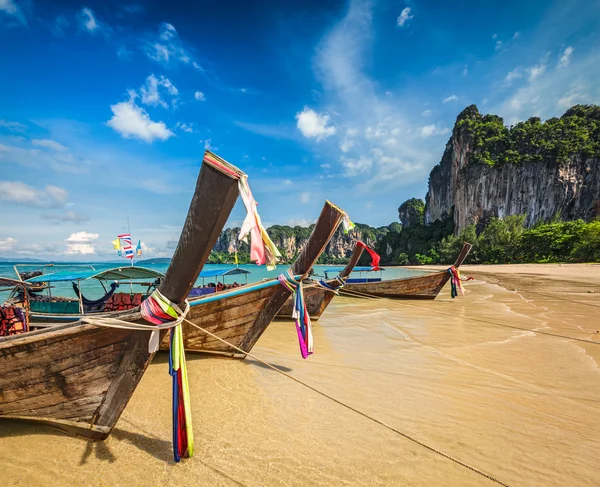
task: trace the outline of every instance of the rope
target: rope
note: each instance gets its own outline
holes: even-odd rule
[[[376,418],[314,387],[266,362],[249,352],[245,351],[229,342],[188,320],[184,318],[184,322],[196,328],[211,337],[216,339],[240,353],[245,355],[280,374],[347,409],[389,430],[414,443],[459,465],[504,487],[510,487],[510,485],[500,480],[494,476],[467,463],[460,460],[455,457],[427,444],[420,440],[389,425],[383,421]]]
[[[302,277],[297,281],[288,269],[286,272],[278,276],[279,283],[292,293],[292,301],[293,305],[292,316],[295,322],[301,354],[304,359],[313,353],[313,338],[310,317],[305,303],[302,281]]]
[[[335,295],[339,295],[339,291],[345,284],[345,278],[343,278],[338,275],[332,280],[336,282],[331,284],[337,283],[337,287],[334,287],[327,282],[323,280],[319,280],[316,282],[317,286],[334,293]]]
[[[194,452],[194,445],[189,386],[185,357],[185,353],[181,323],[185,320],[190,308],[189,302],[185,299],[185,308],[183,312],[178,305],[172,302],[156,289],[140,306],[140,313],[143,318],[154,325],[132,323],[114,318],[84,318],[80,321],[93,325],[134,330],[151,331],[151,336],[149,342],[149,353],[152,354],[158,350],[160,338],[160,330],[171,329],[169,357],[169,373],[172,379],[173,450],[175,462],[179,462],[182,457],[192,457]]]
[[[600,345],[600,342],[574,337],[537,330],[533,330],[512,325],[508,325],[503,323],[493,322],[477,318],[470,317],[469,319],[473,321],[524,331],[541,334],[549,336],[582,342],[591,344]],[[421,310],[424,309],[420,306],[412,305],[392,298],[377,296],[355,291],[349,291],[345,289],[340,292],[348,296],[372,299],[385,299],[400,305],[410,307],[417,308]],[[451,317],[456,318],[457,315],[433,309],[428,309],[432,312]]]

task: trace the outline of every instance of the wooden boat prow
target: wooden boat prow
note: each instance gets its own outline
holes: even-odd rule
[[[0,338],[0,417],[36,421],[70,433],[97,440],[106,438],[111,432],[153,357],[147,348],[151,331],[110,328],[77,322],[12,336]],[[239,178],[244,173],[207,152],[203,161],[195,191],[178,245],[164,280],[159,289],[164,296],[176,303],[183,302],[207,259],[237,199]],[[111,316],[134,323],[145,323],[138,310],[121,312]]]
[[[335,296],[334,292],[318,285],[316,282],[311,282],[308,286],[304,288],[304,295],[307,308],[310,317],[313,321],[318,320]],[[345,268],[339,273],[339,277],[343,280],[349,276],[359,260],[365,248],[356,244],[349,261]],[[277,319],[290,319],[293,309],[293,305],[291,297],[286,300],[277,315]],[[337,279],[330,279],[325,282],[332,288],[337,289],[342,285]]]
[[[435,272],[420,276],[360,283],[346,283],[343,289],[349,292],[348,294],[358,296],[362,295],[401,299],[435,299],[444,286],[450,278],[450,273],[447,271]],[[472,245],[468,243],[464,243],[463,247],[454,264],[457,268],[462,264],[470,252]]]
[[[250,351],[291,293],[275,279],[216,293],[190,300],[190,309],[188,320],[246,352]],[[344,212],[329,202],[326,202],[310,237],[291,270],[295,276],[302,276],[307,274],[326,247],[342,219]],[[185,351],[216,353],[238,357],[245,357],[235,349],[219,340],[188,324],[183,323]],[[160,347],[165,350],[168,344],[164,339]]]

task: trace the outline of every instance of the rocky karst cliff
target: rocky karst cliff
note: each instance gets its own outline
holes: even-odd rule
[[[509,128],[505,127],[502,118],[492,115],[482,116],[474,105],[466,108],[458,117],[450,139],[447,144],[441,162],[431,171],[426,199],[425,224],[453,215],[456,234],[470,224],[485,222],[490,218],[524,214],[526,227],[556,217],[567,220],[580,218],[588,222],[600,215],[600,106],[576,106],[570,109],[560,118],[554,118],[542,123],[539,118],[533,118]]]

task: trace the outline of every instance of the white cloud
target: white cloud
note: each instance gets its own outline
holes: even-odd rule
[[[511,71],[509,72],[505,78],[505,82],[508,84],[512,83],[515,79],[518,79],[523,77],[523,73],[520,67],[518,67]]]
[[[541,76],[546,72],[546,65],[542,63],[541,64],[535,65],[528,68],[526,70],[528,74],[528,82],[532,82]]]
[[[571,46],[568,46],[564,51],[559,61],[558,66],[559,67],[565,67],[569,65],[570,59],[571,56],[574,50]]]
[[[26,25],[27,21],[23,12],[21,8],[16,4],[14,0],[0,0],[0,11],[5,13],[8,15],[16,17],[20,22],[21,24]]]
[[[4,239],[0,239],[0,251],[7,251],[11,250],[16,246],[17,240],[11,237],[8,237]]]
[[[192,59],[191,51],[181,40],[173,24],[162,22],[159,27],[158,38],[147,42],[144,51],[148,57],[162,64],[169,64],[182,63],[187,65],[191,65],[196,69],[201,69],[200,65]]]
[[[56,151],[60,151],[63,152],[69,150],[65,146],[55,141],[47,139],[33,139],[31,144],[38,146],[51,149]]]
[[[339,146],[340,150],[345,153],[349,151],[353,147],[354,143],[352,140],[348,139],[344,139],[340,142]]]
[[[38,190],[20,181],[0,181],[0,201],[20,205],[38,207],[60,207],[65,205],[68,197],[67,191],[62,188],[50,185],[47,185],[44,190]]]
[[[303,204],[307,204],[310,200],[310,193],[308,192],[302,192],[300,195],[300,202]]]
[[[495,50],[497,50],[497,51],[501,49],[503,44],[502,41],[498,40],[497,40],[495,44]]]
[[[70,222],[78,224],[88,221],[90,218],[86,215],[81,214],[74,211],[66,211],[65,213],[45,214],[42,215],[42,218],[48,220],[53,221],[58,224],[62,223],[66,223]]]
[[[443,100],[442,103],[445,103],[454,102],[458,100],[458,98],[457,96],[453,94]]]
[[[428,116],[432,115],[433,111],[434,110],[428,109],[424,110],[421,114],[423,116]]]
[[[20,132],[22,132],[26,130],[26,126],[24,124],[17,122],[13,122],[2,119],[0,119],[0,127],[3,127],[11,131]]]
[[[99,28],[98,22],[97,22],[93,12],[90,8],[85,7],[81,9],[79,14],[80,18],[80,22],[82,27],[89,32],[93,33],[95,31]]]
[[[189,124],[181,122],[177,122],[175,126],[184,132],[191,133],[193,132],[193,127],[191,123]]]
[[[326,164],[321,164],[320,167],[324,169],[329,169],[331,168],[331,164],[325,163]]]
[[[207,150],[211,150],[215,148],[211,145],[211,140],[213,140],[209,138],[204,141],[204,149]],[[200,142],[202,142],[201,140]]]
[[[467,76],[468,74],[468,66],[463,67],[462,76]]]
[[[168,103],[162,99],[160,91],[165,92],[171,96],[176,96],[179,92],[177,88],[173,85],[169,79],[162,76],[159,79],[152,74],[147,77],[145,84],[140,89],[140,94],[141,102],[146,105],[155,106],[161,105],[164,108],[168,108]],[[161,90],[158,88],[165,88]]]
[[[314,138],[319,141],[336,133],[336,128],[333,126],[328,126],[329,120],[329,116],[326,114],[320,114],[309,108],[305,107],[302,112],[296,113],[297,127],[300,130],[304,137],[310,138]]]
[[[399,27],[403,27],[410,20],[414,18],[414,15],[411,14],[411,8],[407,7],[402,10],[402,11],[400,15],[397,19],[397,24]]]
[[[443,135],[449,133],[450,129],[447,127],[440,127],[434,124],[433,124],[422,127],[420,131],[421,136],[425,138],[436,135]]]
[[[133,97],[128,102],[121,102],[110,106],[114,116],[105,123],[126,138],[135,138],[150,143],[156,140],[166,140],[175,134],[162,122],[153,122],[147,112],[142,108],[136,105]]]
[[[96,240],[99,238],[99,234],[94,233],[90,233],[83,231],[79,232],[72,233],[65,241],[72,243],[88,243]]]
[[[519,32],[515,32],[512,38],[514,40],[518,38],[519,38],[520,34]]]
[[[194,95],[195,99],[195,100],[200,101],[205,101],[206,99],[204,93],[200,91],[196,91]]]
[[[77,243],[75,244],[68,244],[65,254],[70,255],[91,255],[97,253],[94,245],[86,243]]]

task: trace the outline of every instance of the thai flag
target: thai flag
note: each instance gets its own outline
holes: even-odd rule
[[[130,234],[121,234],[123,235],[118,235],[118,238],[130,246],[131,246],[132,242]]]
[[[131,245],[127,245],[129,246],[124,246],[123,249],[125,257],[129,259],[133,259],[134,257],[134,251]]]

